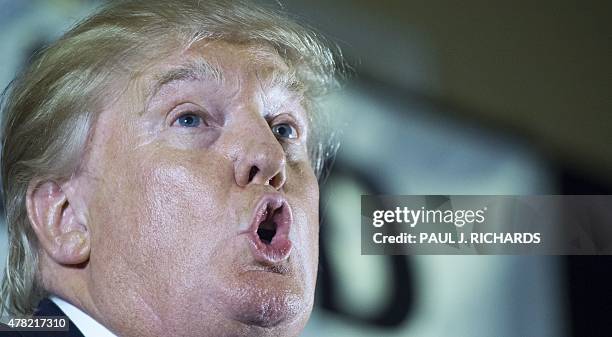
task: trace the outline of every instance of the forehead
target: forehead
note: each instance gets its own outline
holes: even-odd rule
[[[280,87],[300,96],[303,91],[303,85],[274,48],[269,45],[260,43],[234,43],[216,40],[218,41],[198,41],[182,52],[173,55],[149,67],[139,75],[141,89],[144,83],[147,101],[167,85],[180,81],[198,80],[211,81],[219,83],[239,81],[244,84],[245,80],[254,79],[265,88]]]
[[[219,40],[212,41],[202,40],[192,44],[182,55],[182,59],[193,59],[202,58],[218,65],[224,68],[227,66],[245,68],[250,70],[263,69],[274,69],[282,71],[289,71],[288,67],[284,61],[273,47],[267,44],[259,43],[235,43]],[[227,71],[232,69],[223,69]]]
[[[224,79],[243,77],[247,75],[256,75],[258,79],[272,79],[280,77],[288,77],[292,74],[288,66],[278,54],[275,49],[268,45],[251,43],[243,43],[239,44],[222,41],[198,41],[183,52],[173,56],[153,67],[148,77],[160,84],[184,77],[192,76],[201,77],[209,77],[220,81]]]

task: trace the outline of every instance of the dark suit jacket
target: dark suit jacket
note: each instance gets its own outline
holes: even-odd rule
[[[5,337],[77,337],[83,337],[83,335],[74,324],[70,321],[68,331],[0,331],[0,336]],[[47,298],[41,300],[33,316],[35,317],[46,316],[66,316],[55,303]]]

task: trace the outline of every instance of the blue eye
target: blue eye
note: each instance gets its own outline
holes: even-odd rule
[[[202,120],[201,117],[198,116],[194,114],[186,114],[181,116],[176,120],[176,123],[177,121],[179,126],[184,127],[189,127],[194,128],[192,127],[197,127],[201,124]]]
[[[292,139],[297,138],[297,132],[295,128],[289,124],[285,123],[281,123],[283,124],[279,124],[275,125],[271,128],[273,133],[277,136]]]

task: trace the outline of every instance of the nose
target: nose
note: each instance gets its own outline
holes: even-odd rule
[[[286,177],[286,160],[285,151],[271,131],[266,122],[258,132],[254,132],[243,139],[242,150],[235,163],[235,176],[236,182],[240,187],[245,187],[251,184],[268,185],[277,190],[281,189],[285,183]]]

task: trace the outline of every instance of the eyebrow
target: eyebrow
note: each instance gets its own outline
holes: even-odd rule
[[[224,83],[224,77],[221,69],[202,58],[198,58],[187,62],[154,77],[154,83],[149,91],[145,103],[143,111],[147,111],[150,104],[153,99],[165,86],[182,81],[194,81],[208,79],[220,83]],[[295,71],[287,71],[281,70],[275,67],[264,67],[266,68],[256,70],[256,75],[265,89],[279,88],[283,88],[296,95],[303,96],[305,89],[305,85],[299,80]]]
[[[270,71],[267,71],[265,74],[261,72],[257,71],[257,77],[264,80],[261,81],[266,89],[279,87],[284,88],[293,93],[298,94],[303,94],[305,87],[298,77],[295,71],[283,71],[275,68]]]
[[[180,66],[171,69],[155,77],[155,83],[152,85],[148,95],[146,106],[148,106],[151,100],[160,92],[162,88],[172,83],[183,81],[196,80],[210,79],[220,83],[224,81],[222,72],[219,68],[202,59],[195,59],[197,60],[192,60]]]

